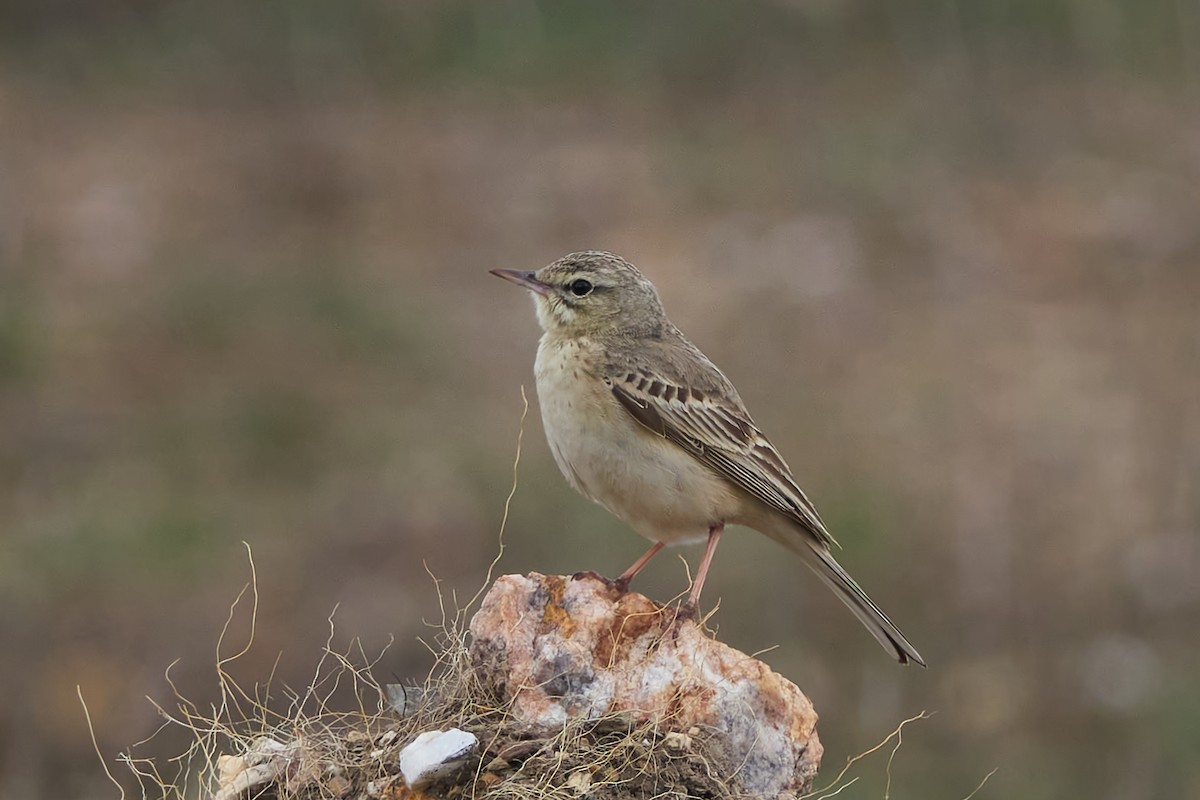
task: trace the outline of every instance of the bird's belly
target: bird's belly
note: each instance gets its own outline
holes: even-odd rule
[[[571,368],[550,370],[540,357],[537,371],[539,399],[547,439],[556,462],[567,480],[581,493],[609,510],[646,538],[671,544],[703,540],[710,526],[736,515],[739,500],[727,483],[674,444],[643,428],[623,409],[600,379],[572,372]]]

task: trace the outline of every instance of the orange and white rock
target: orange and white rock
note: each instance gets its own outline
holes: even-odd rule
[[[551,730],[574,718],[592,719],[620,713],[635,721],[654,721],[661,731],[686,732],[695,726],[718,736],[732,775],[745,793],[766,797],[801,793],[810,787],[823,751],[815,730],[817,716],[810,701],[798,688],[759,661],[713,639],[691,620],[672,625],[672,614],[639,593],[619,593],[597,577],[583,576],[577,579],[533,573],[527,576],[509,575],[497,579],[471,623],[473,660],[481,673],[507,695],[513,720]]]

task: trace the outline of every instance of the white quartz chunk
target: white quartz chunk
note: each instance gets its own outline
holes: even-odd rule
[[[420,789],[457,769],[476,748],[478,741],[474,734],[455,728],[444,731],[428,731],[421,734],[402,750],[399,756],[399,766],[406,782],[412,789]]]

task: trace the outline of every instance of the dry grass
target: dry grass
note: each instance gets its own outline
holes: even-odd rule
[[[235,653],[225,654],[225,634],[219,639],[216,666],[220,689],[218,700],[205,708],[177,691],[170,708],[156,703],[166,726],[181,726],[193,736],[188,750],[167,760],[138,758],[133,754],[147,742],[139,742],[120,758],[136,777],[143,798],[177,799],[218,796],[238,771],[258,769],[271,779],[247,788],[242,796],[287,798],[396,797],[407,791],[397,777],[399,751],[421,732],[456,727],[478,736],[479,752],[458,773],[430,789],[432,796],[512,799],[574,797],[586,792],[595,797],[648,797],[670,792],[732,799],[738,794],[711,765],[706,733],[695,729],[687,733],[670,730],[669,722],[635,722],[623,715],[573,720],[557,730],[532,729],[511,718],[498,672],[471,652],[463,609],[447,612],[428,645],[436,663],[422,683],[403,687],[380,684],[371,672],[387,649],[371,656],[356,641],[344,652],[333,650],[333,625],[309,686],[299,691],[283,689],[287,707],[277,711],[270,702],[271,682],[248,691],[235,681],[228,668],[252,648],[258,597],[252,556],[252,581],[231,607],[226,633],[249,594],[250,638]],[[331,699],[347,684],[356,702],[348,709],[334,707]]]
[[[480,743],[477,753],[456,772],[425,790],[427,796],[487,800],[562,800],[583,796],[621,800],[675,796],[730,800],[744,796],[721,763],[719,737],[712,731],[672,727],[670,719],[647,722],[616,714],[596,719],[573,719],[555,730],[532,728],[511,717],[501,671],[470,647],[465,608],[443,606],[443,617],[426,643],[436,662],[423,681],[405,686],[381,684],[372,672],[388,648],[370,656],[356,640],[344,651],[335,651],[332,614],[328,639],[309,685],[300,691],[282,690],[288,701],[283,711],[273,708],[270,680],[248,692],[233,679],[228,668],[252,648],[258,596],[252,555],[251,581],[231,606],[226,633],[249,596],[250,637],[236,652],[225,656],[225,634],[219,638],[216,666],[220,689],[217,701],[204,707],[176,692],[170,708],[157,704],[165,725],[183,727],[192,737],[191,746],[171,759],[145,759],[133,754],[147,742],[136,743],[121,759],[136,778],[142,797],[169,800],[218,797],[266,797],[291,800],[414,796],[399,777],[399,752],[421,732],[457,728],[473,733]],[[829,800],[859,783],[867,758],[886,753],[884,799],[890,797],[892,765],[902,745],[905,726],[929,717],[925,712],[904,721],[880,743],[849,760],[834,780],[798,800]],[[270,778],[229,794],[235,773],[258,769]],[[349,708],[335,707],[333,697],[346,685],[355,701]]]

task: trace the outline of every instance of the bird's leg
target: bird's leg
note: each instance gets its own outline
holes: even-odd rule
[[[618,590],[623,593],[627,591],[630,583],[644,568],[648,563],[665,545],[661,542],[656,542],[651,548],[623,573],[612,582]]]
[[[657,542],[628,569],[616,579],[606,578],[593,571],[578,572],[573,575],[571,579],[576,580],[586,577],[594,578],[606,584],[609,588],[614,589],[623,594],[627,592],[630,582],[643,570],[646,565],[665,545],[661,542]]]
[[[678,612],[678,618],[691,618],[696,613],[701,592],[719,540],[724,528],[724,522],[718,522],[710,527],[705,551],[687,599]]]

